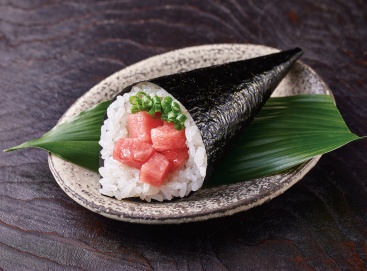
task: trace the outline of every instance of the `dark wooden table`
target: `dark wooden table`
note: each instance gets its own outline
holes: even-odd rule
[[[254,43],[285,49],[297,46],[304,48],[303,61],[317,71],[333,91],[340,111],[352,131],[360,135],[367,135],[367,2],[362,0],[253,1],[230,0],[226,1],[149,1],[1,0],[0,8],[0,150],[39,136],[54,126],[66,109],[80,96],[105,77],[129,65],[154,55],[189,46],[219,43]],[[73,201],[58,187],[48,167],[46,152],[34,149],[0,155],[0,269],[11,270],[367,270],[367,139],[350,144],[324,156],[306,177],[282,195],[259,207],[228,217],[193,224],[157,226],[137,225],[110,220],[85,209]]]

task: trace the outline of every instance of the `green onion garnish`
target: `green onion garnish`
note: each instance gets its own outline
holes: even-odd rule
[[[161,104],[155,104],[154,109],[156,113],[159,112],[161,112],[162,106],[161,108]]]
[[[178,122],[183,123],[184,123],[187,118],[184,114],[180,113],[176,118]]]
[[[176,118],[176,116],[174,112],[172,111],[170,112],[169,112],[167,116],[168,120],[168,122],[174,122],[174,121]]]
[[[172,111],[176,112],[174,113],[180,112],[180,108],[178,103],[176,102],[172,102],[171,105]]]
[[[174,128],[177,130],[182,130],[184,127],[184,125],[180,123],[174,123]]]
[[[187,117],[181,112],[180,105],[176,102],[169,96],[162,98],[156,95],[152,97],[144,92],[138,92],[137,94],[129,98],[129,102],[132,104],[131,113],[136,113],[141,111],[145,111],[152,116],[156,117],[155,113],[161,113],[161,118],[163,121],[167,121],[174,124],[175,129],[180,130],[184,128],[184,122],[186,121]]]
[[[160,96],[159,98],[156,94],[152,99],[154,103],[155,104],[159,104],[160,106],[161,102]]]

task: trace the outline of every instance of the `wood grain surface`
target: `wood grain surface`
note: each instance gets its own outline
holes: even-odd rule
[[[285,49],[300,46],[305,52],[302,60],[319,73],[333,91],[338,107],[351,130],[359,135],[367,135],[367,6],[365,0],[245,1],[236,0],[218,1],[152,1],[0,0],[0,150],[40,136],[54,126],[66,109],[80,96],[105,77],[131,64],[157,54],[188,46],[219,43],[254,43]],[[0,269],[7,270],[367,270],[367,140],[360,140],[326,155],[306,177],[282,195],[259,207],[229,217],[184,225],[160,226],[137,225],[111,220],[90,212],[68,198],[55,182],[48,166],[46,152],[35,149],[0,154]]]

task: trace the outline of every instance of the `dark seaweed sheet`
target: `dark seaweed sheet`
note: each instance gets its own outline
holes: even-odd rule
[[[300,48],[290,50],[255,58],[223,64],[165,76],[149,80],[148,81],[162,87],[184,105],[196,123],[202,135],[208,158],[207,174],[205,180],[207,180],[235,137],[251,122],[274,90],[296,61],[303,54]],[[130,90],[137,82],[125,88],[117,95],[122,95]]]

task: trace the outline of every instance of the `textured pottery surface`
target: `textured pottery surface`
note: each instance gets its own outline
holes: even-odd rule
[[[235,184],[201,189],[185,198],[162,202],[145,202],[138,200],[119,200],[101,195],[99,191],[99,175],[95,173],[63,160],[51,154],[49,160],[50,169],[61,188],[74,200],[90,210],[110,218],[125,221],[140,223],[171,224],[206,220],[212,218],[225,216],[249,209],[265,202],[284,192],[303,177],[317,162],[320,156],[285,173]],[[174,51],[147,59],[126,68],[114,74],[101,82],[76,101],[61,118],[61,122],[80,112],[98,103],[112,98],[126,86],[138,81],[146,80],[160,76],[233,61],[250,58],[275,52],[279,50],[259,45],[243,44],[217,44],[192,47]],[[273,96],[285,96],[297,94],[331,94],[329,89],[321,79],[312,69],[298,61],[286,77],[276,89]]]

